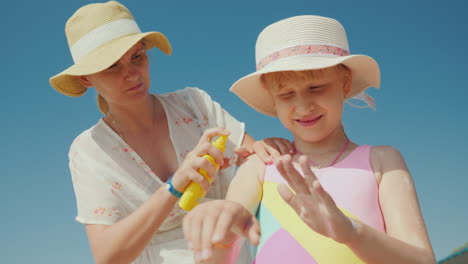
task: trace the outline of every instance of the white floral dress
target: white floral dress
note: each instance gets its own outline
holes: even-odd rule
[[[126,217],[150,197],[158,188],[164,184],[137,154],[101,119],[97,124],[80,134],[71,145],[69,155],[69,162],[78,210],[76,221],[85,224],[101,224],[110,225]],[[186,88],[172,93],[155,96],[162,104],[166,113],[171,140],[176,152],[179,164],[183,161],[187,153],[195,147],[205,129],[215,127],[224,127],[232,133],[226,146],[225,157],[231,159],[231,164],[235,164],[236,156],[233,151],[235,147],[240,145],[244,136],[244,124],[238,121],[221,108],[219,104],[211,100],[210,96],[198,88]],[[181,227],[181,221],[185,213],[176,205],[157,233],[142,253],[134,262],[139,264],[158,263],[193,263],[192,251],[187,250]],[[212,187],[206,197],[218,199],[225,197],[228,186],[236,168],[232,167],[219,171]]]

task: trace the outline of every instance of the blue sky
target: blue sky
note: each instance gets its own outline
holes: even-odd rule
[[[227,90],[239,78],[254,71],[254,46],[257,35],[264,27],[281,19],[296,15],[313,14],[334,17],[346,27],[352,54],[369,54],[379,62],[382,73],[381,89],[368,91],[377,101],[377,110],[345,108],[344,123],[350,138],[359,144],[391,145],[399,149],[405,157],[415,182],[421,207],[437,258],[441,259],[468,240],[468,187],[468,173],[466,169],[468,154],[468,120],[467,27],[466,4],[462,1],[419,1],[397,0],[384,2],[365,0],[344,1],[340,0],[328,1],[273,0],[265,1],[171,1],[142,0],[138,1],[122,1],[132,12],[143,31],[155,30],[165,33],[173,45],[173,56],[166,56],[156,50],[151,53],[152,92],[163,93],[189,86],[196,86],[205,90],[239,120],[246,122],[248,132],[257,139],[274,136],[290,137],[276,119],[257,114]],[[1,46],[5,60],[0,66],[4,93],[0,106],[2,147],[1,162],[3,173],[0,196],[2,217],[0,227],[1,239],[0,254],[4,263],[93,263],[83,226],[74,221],[76,209],[67,156],[69,145],[78,134],[95,123],[101,116],[96,107],[93,91],[80,98],[69,98],[53,90],[48,83],[49,78],[72,64],[64,33],[64,23],[77,8],[92,1],[27,0],[3,2],[0,21],[4,28]]]

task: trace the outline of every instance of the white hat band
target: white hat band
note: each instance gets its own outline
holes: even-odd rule
[[[79,59],[86,55],[99,46],[119,37],[134,33],[141,33],[140,29],[134,20],[130,19],[121,19],[100,26],[93,30],[89,32],[77,41],[70,49],[74,62],[77,63]]]

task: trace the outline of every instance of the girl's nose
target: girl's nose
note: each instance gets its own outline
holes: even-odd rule
[[[298,98],[296,106],[296,110],[299,114],[306,115],[313,111],[315,107],[315,106],[312,99],[302,96]]]

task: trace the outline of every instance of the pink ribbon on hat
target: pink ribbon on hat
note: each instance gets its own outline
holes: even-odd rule
[[[256,69],[259,70],[263,68],[269,64],[280,59],[281,59],[293,56],[304,55],[308,54],[309,55],[323,55],[342,56],[346,56],[351,54],[348,50],[339,47],[327,45],[306,44],[304,45],[298,45],[282,49],[271,54],[267,56],[260,60],[257,64]]]

